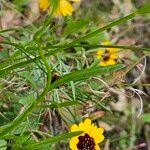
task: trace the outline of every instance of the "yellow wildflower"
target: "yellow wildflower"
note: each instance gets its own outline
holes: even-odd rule
[[[74,11],[74,9],[72,5],[70,3],[71,1],[74,2],[79,2],[80,0],[58,0],[58,3],[55,13],[56,16],[62,16],[60,15],[67,16],[67,15],[71,16]],[[39,0],[39,4],[41,9],[45,11],[46,10],[49,8],[50,8],[51,4],[51,0]]]
[[[116,64],[118,59],[118,49],[116,48],[108,48],[104,49],[98,49],[97,52],[96,57],[101,60],[100,62],[100,66],[107,66]],[[107,41],[106,41],[101,44],[103,45],[111,45],[111,42]]]
[[[49,8],[50,4],[50,1],[49,3],[50,0],[39,0],[39,4],[41,9],[45,11],[46,10]]]
[[[74,125],[71,126],[71,132],[81,131],[85,132],[83,134],[75,137],[71,138],[69,145],[71,150],[100,150],[100,148],[98,144],[104,140],[104,136],[103,135],[104,129],[102,128],[98,128],[96,125],[92,124],[90,119],[87,119],[83,122],[79,123],[79,125],[74,124]]]

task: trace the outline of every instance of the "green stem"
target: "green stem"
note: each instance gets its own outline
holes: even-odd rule
[[[129,20],[130,20],[136,16],[138,14],[135,13],[133,13],[129,15],[119,19],[101,28],[96,30],[96,31],[90,33],[86,35],[71,42],[70,44],[75,44],[88,39],[94,36],[107,30],[110,29],[115,26],[118,25],[122,24],[128,21]]]
[[[75,44],[77,45],[73,44],[70,44],[66,45],[57,45],[44,47],[44,49],[50,49],[61,48],[66,49],[64,48],[79,47],[92,49],[99,48],[117,48],[122,49],[137,50],[150,51],[150,48],[145,48],[134,46],[129,46],[115,45],[90,45],[86,44],[88,45],[82,44]],[[61,49],[60,50],[61,52]]]
[[[123,74],[122,76],[124,76],[129,72],[141,61],[147,56],[150,54],[148,53],[146,53],[146,54],[142,56],[142,57],[137,60],[139,61],[137,61],[128,68],[127,69]]]
[[[48,92],[50,87],[51,81],[51,68],[46,60],[45,56],[44,55],[42,50],[41,45],[38,44],[39,48],[39,54],[41,58],[45,65],[47,72],[47,82],[45,88],[41,94],[37,99],[35,103],[31,104],[25,111],[14,120],[10,123],[5,126],[2,126],[0,129],[0,136],[4,136],[6,133],[10,132],[18,126],[16,125],[19,125],[22,121],[26,119],[26,118],[33,110],[38,104],[44,100],[44,98]]]
[[[59,48],[59,51],[57,50],[56,51],[57,52],[61,52],[62,50],[63,49],[74,47],[80,47],[92,49],[97,48],[117,48],[122,49],[137,50],[150,51],[150,48],[139,47],[135,46],[130,46],[114,45],[98,45],[100,44],[96,45],[92,45],[86,44],[88,45],[82,44],[69,44],[65,45],[52,45],[44,47],[42,48],[46,50],[51,49],[57,49]],[[0,41],[0,44],[10,45],[15,47],[19,49],[23,49],[24,48],[19,45],[15,43],[3,41]],[[61,47],[62,49],[60,49]],[[55,50],[54,52],[55,54]]]
[[[39,50],[39,54],[41,58],[45,65],[47,72],[47,83],[45,88],[45,92],[43,92],[43,95],[46,95],[48,93],[51,83],[51,68],[46,59],[45,55],[43,53],[42,48],[40,44],[38,44]],[[41,100],[37,100],[36,102],[37,104],[41,102]]]
[[[142,86],[149,87],[150,85],[150,84],[135,84],[125,83],[120,84],[123,86]]]

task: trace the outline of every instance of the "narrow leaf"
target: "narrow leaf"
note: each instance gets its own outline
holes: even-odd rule
[[[123,64],[119,64],[115,65],[106,67],[96,67],[88,69],[77,71],[75,71],[60,78],[53,83],[51,84],[50,89],[51,90],[55,88],[60,85],[65,84],[63,83],[68,83],[70,81],[75,81],[82,80],[88,78],[92,76],[95,76],[101,74],[106,74],[106,73],[119,70],[125,67],[125,65]]]
[[[137,14],[146,14],[150,13],[150,3],[145,4],[144,6],[137,10]]]
[[[78,131],[80,132],[75,132],[62,134],[54,137],[43,140],[37,143],[35,143],[26,147],[23,148],[26,149],[26,150],[30,148],[38,148],[38,147],[43,145],[50,144],[63,140],[67,140],[69,138],[73,138],[71,137],[77,136],[83,133],[82,131]]]
[[[67,101],[69,102],[56,103],[56,102],[49,105],[44,105],[41,107],[46,108],[59,108],[71,106],[75,105],[80,104],[79,102],[75,101]]]

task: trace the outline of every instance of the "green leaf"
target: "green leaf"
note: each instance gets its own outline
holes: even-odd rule
[[[73,81],[70,82],[72,91],[73,97],[74,102],[76,99],[76,97],[75,92],[76,94],[75,90],[75,86]]]
[[[134,46],[129,46],[115,45],[101,45],[97,44],[99,45],[95,44],[94,45],[92,44],[93,45],[89,44],[67,44],[69,45],[65,44],[67,45],[56,45],[44,47],[43,49],[47,50],[48,49],[56,49],[56,50],[53,51],[53,55],[54,54],[56,53],[62,51],[59,49],[62,49],[63,50],[67,48],[73,47],[76,48],[74,47],[78,47],[82,48],[80,47],[93,49],[98,48],[117,48],[122,49],[135,50],[150,51],[150,48],[136,47],[138,46],[132,47]],[[58,51],[57,49],[55,48],[57,48],[60,50]]]
[[[137,10],[137,14],[146,14],[150,13],[150,3],[145,4],[144,6]]]
[[[27,5],[29,2],[29,0],[15,0],[12,2],[16,5],[21,6]]]
[[[13,0],[14,6],[15,6],[17,10],[22,11],[24,10],[24,7],[22,6],[26,6],[29,2],[29,0]]]
[[[6,150],[7,148],[7,141],[5,140],[0,139],[0,150]]]
[[[89,78],[89,77],[98,75],[103,74],[109,73],[110,72],[119,70],[125,67],[125,65],[123,64],[119,64],[115,65],[106,67],[96,67],[88,69],[77,71],[75,71],[60,78],[51,84],[50,89],[51,90],[55,88],[60,85],[65,84],[63,83],[68,83],[70,81],[77,81]]]
[[[19,102],[20,104],[27,105],[34,103],[36,100],[35,96],[33,95],[35,94],[30,94],[32,95],[29,95],[26,97],[20,99]]]
[[[1,62],[0,69],[2,69],[9,66],[8,65],[8,64],[12,64],[13,60],[15,62],[16,61],[15,58],[22,53],[19,52],[21,51],[17,51],[15,52],[7,59],[3,62]],[[1,57],[1,53],[0,52],[0,57]],[[0,59],[1,59],[1,58],[0,58]]]
[[[136,11],[135,13],[130,14],[124,17],[112,22],[113,23],[111,23],[107,25],[92,32],[87,34],[88,35],[86,35],[75,40],[70,43],[70,44],[74,44],[79,43],[95,36],[96,35],[105,31],[112,28],[113,27],[124,23],[128,21],[129,20],[133,19],[136,15]]]
[[[80,31],[82,31],[83,28],[86,27],[89,21],[87,20],[80,20],[78,21],[72,21],[71,23],[71,20],[65,29],[64,28],[64,32],[63,36],[67,36],[72,33],[76,33]]]
[[[148,123],[150,123],[150,113],[146,113],[144,114],[143,114],[141,118],[143,122]]]
[[[89,42],[87,43],[93,44],[97,44],[101,41],[105,41],[108,40],[107,34],[103,33],[100,33],[91,38],[87,40]]]
[[[66,102],[58,103],[55,102],[49,105],[44,105],[41,107],[48,108],[46,107],[51,108],[59,108],[71,106],[79,104],[79,102],[75,101],[70,101]]]
[[[4,60],[8,58],[9,56],[9,51],[7,50],[2,50],[4,51],[0,51],[0,60]]]
[[[43,140],[40,141],[40,142],[29,145],[23,148],[26,150],[28,150],[30,148],[35,148],[36,149],[43,145],[49,144],[49,145],[53,143],[58,142],[62,140],[67,140],[69,138],[73,138],[71,137],[77,136],[83,133],[82,131],[78,131],[80,132],[75,132],[62,134],[54,137]]]
[[[37,85],[32,76],[27,72],[22,72],[24,73],[19,73],[20,75],[21,76],[27,79],[36,90],[37,86]]]

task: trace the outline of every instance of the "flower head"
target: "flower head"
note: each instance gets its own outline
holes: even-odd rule
[[[83,134],[75,137],[71,138],[69,145],[70,145],[70,149],[73,150],[100,150],[100,148],[98,144],[104,140],[104,136],[103,135],[104,129],[102,128],[98,128],[96,125],[92,124],[90,119],[87,119],[83,122],[79,123],[79,125],[74,124],[74,125],[71,126],[71,132],[81,131],[85,132]]]
[[[71,5],[69,1],[75,2],[79,2],[81,0],[58,0],[58,4],[55,11],[55,15],[58,16],[62,16],[60,15],[67,16],[67,15],[71,16],[74,11],[74,9],[72,5]],[[51,0],[39,0],[39,4],[41,9],[44,10],[46,10],[51,7]]]
[[[116,64],[118,59],[118,49],[116,48],[106,48],[105,50],[103,49],[98,49],[97,52],[96,57],[101,60],[100,62],[100,66],[107,66]],[[107,41],[106,41],[101,44],[105,45],[111,45],[111,42]]]

